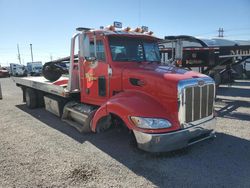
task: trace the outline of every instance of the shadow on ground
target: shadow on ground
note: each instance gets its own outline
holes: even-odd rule
[[[218,99],[217,102],[223,104],[223,107],[222,107],[217,110],[216,110],[218,118],[219,117],[221,117],[233,119],[237,119],[247,121],[250,123],[250,115],[249,113],[239,112],[236,110],[241,107],[250,108],[250,102],[243,101],[239,101],[224,99]]]
[[[250,121],[250,114],[248,113],[240,112],[236,110],[241,107],[248,108],[250,108],[250,82],[245,81],[243,80],[234,84],[234,85],[245,86],[249,86],[249,88],[234,88],[229,86],[227,87],[218,88],[217,93],[216,105],[217,104],[222,106],[224,106],[216,110],[218,117],[222,117],[226,118],[243,120],[246,121]],[[241,99],[241,97],[244,97],[244,100]]]
[[[43,109],[37,109],[31,110],[25,107],[27,105],[17,105],[17,108],[31,115],[48,126],[51,127],[72,138],[79,143],[89,142],[131,170],[139,176],[143,177],[150,181],[157,186],[162,187],[170,186],[175,187],[186,186],[195,187],[206,186],[204,187],[219,186],[246,187],[250,187],[250,181],[249,177],[250,171],[250,167],[249,163],[250,159],[250,141],[222,133],[217,133],[217,138],[214,140],[210,140],[199,143],[189,148],[173,152],[157,154],[151,154],[138,150],[132,142],[131,143],[130,135],[122,129],[115,129],[99,134],[95,134],[91,133],[87,134],[81,134],[72,127],[63,122],[58,118]],[[221,114],[226,113],[222,110]]]

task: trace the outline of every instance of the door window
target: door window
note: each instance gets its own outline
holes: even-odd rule
[[[106,57],[105,59],[105,54],[104,45],[102,41],[101,40],[97,40],[99,41],[96,41],[96,45],[97,57],[96,56],[97,60],[101,61],[105,61]],[[90,43],[90,56],[93,57],[95,56],[94,42],[92,40]]]

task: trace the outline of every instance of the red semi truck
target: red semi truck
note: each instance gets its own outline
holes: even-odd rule
[[[146,151],[155,152],[162,152],[174,150],[182,148],[215,136],[214,128],[216,122],[213,109],[215,94],[215,85],[213,79],[205,75],[195,72],[189,71],[171,66],[161,65],[158,44],[159,39],[153,36],[151,32],[146,32],[139,28],[132,30],[129,28],[117,30],[113,25],[106,28],[97,30],[82,28],[72,37],[69,72],[69,77],[62,77],[55,81],[49,81],[43,77],[14,78],[15,84],[23,89],[23,98],[29,108],[34,108],[45,105],[46,109],[55,114],[82,132],[92,131],[93,132],[101,132],[111,127],[113,120],[118,120],[128,128],[133,134],[139,148]],[[78,47],[78,53],[75,53],[76,43]],[[45,64],[44,70],[49,69]]]

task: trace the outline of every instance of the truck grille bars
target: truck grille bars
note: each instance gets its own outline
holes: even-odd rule
[[[186,123],[192,122],[206,117],[211,115],[213,110],[214,90],[214,85],[210,84],[209,85],[205,85],[201,87],[197,86],[185,88],[185,99],[186,103],[185,108],[186,113],[185,116]]]
[[[213,107],[215,95],[215,86],[213,81],[211,78],[205,77],[207,78],[197,79],[193,79],[180,81],[178,85],[178,100],[179,107],[178,105],[179,111],[178,112],[180,124],[182,124],[184,128],[187,126],[186,124],[200,120],[205,119],[213,115]],[[201,83],[203,84],[198,84]]]

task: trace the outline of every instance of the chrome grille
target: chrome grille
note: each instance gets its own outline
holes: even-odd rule
[[[184,95],[185,95],[184,99],[185,117],[185,122],[183,123],[187,123],[195,121],[206,117],[212,115],[213,110],[214,92],[214,84],[206,84],[208,85],[199,86],[197,85],[191,86],[184,88]]]

